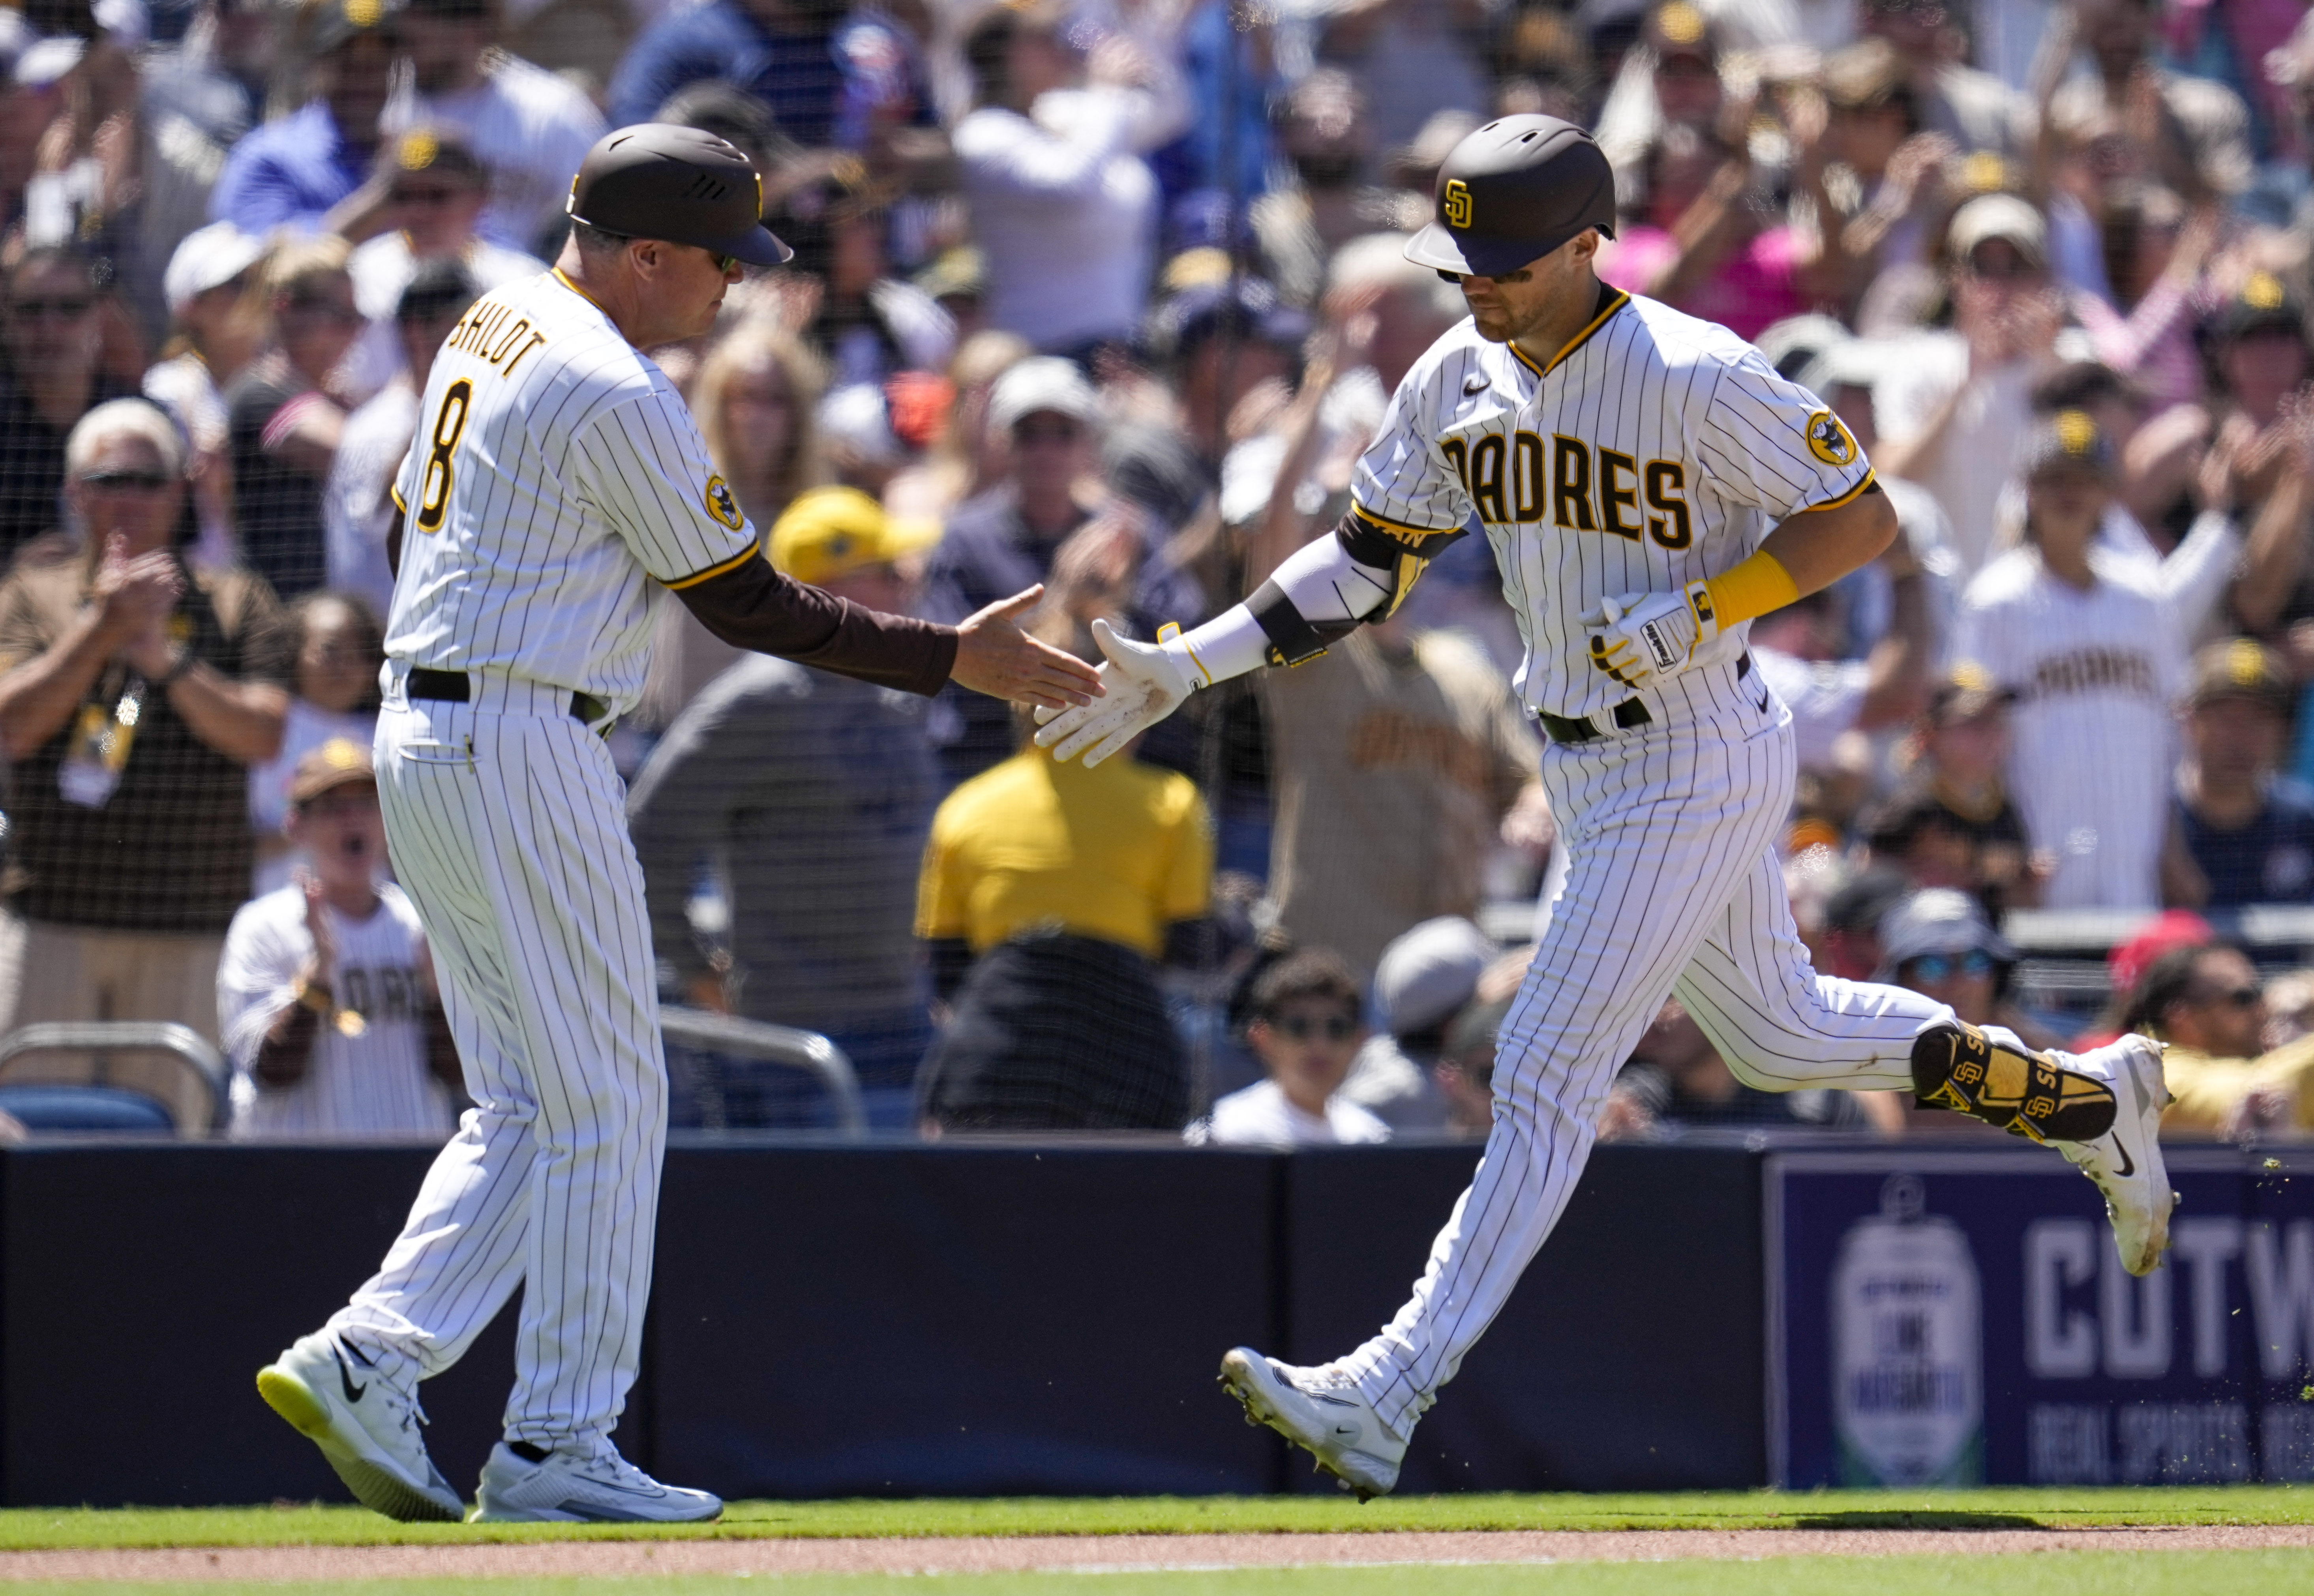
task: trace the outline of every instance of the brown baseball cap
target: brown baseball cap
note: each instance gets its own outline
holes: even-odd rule
[[[2000,686],[1986,669],[1974,662],[1964,661],[1956,664],[1932,689],[1926,714],[1928,726],[1939,729],[1975,719],[1988,710],[2014,701],[2014,691]]]
[[[2234,638],[2208,645],[2195,653],[2191,666],[2188,703],[2194,709],[2226,698],[2248,698],[2286,716],[2293,709],[2297,692],[2283,661],[2274,650],[2248,638]]]
[[[574,178],[566,210],[573,219],[614,234],[688,244],[759,266],[779,266],[790,259],[794,251],[762,225],[763,181],[746,155],[733,144],[703,130],[666,123],[644,123],[614,130],[594,144]]]
[[[358,783],[375,785],[375,779],[370,750],[351,740],[333,737],[303,756],[296,765],[289,791],[290,803],[300,807],[339,787]]]

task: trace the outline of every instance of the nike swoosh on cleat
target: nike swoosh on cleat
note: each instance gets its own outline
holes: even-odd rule
[[[2124,1144],[2116,1138],[2116,1148],[2121,1156],[2122,1167],[2116,1173],[2120,1178],[2130,1178],[2135,1175],[2136,1169]]]
[[[333,1346],[332,1352],[340,1371],[341,1384],[348,1401],[358,1403],[366,1393],[367,1386],[356,1386],[351,1379],[350,1370],[342,1353]]]
[[[615,1507],[576,1498],[568,1498],[559,1504],[556,1511],[562,1512],[581,1521],[631,1522],[651,1521],[639,1512],[623,1513]]]

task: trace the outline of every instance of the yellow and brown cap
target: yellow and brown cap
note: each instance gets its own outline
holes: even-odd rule
[[[936,543],[941,533],[938,522],[890,517],[877,500],[854,487],[834,486],[809,489],[792,501],[772,528],[769,556],[773,568],[799,581],[814,585],[869,567],[889,563]]]
[[[331,738],[301,757],[295,769],[288,796],[292,805],[302,806],[339,787],[358,783],[375,785],[375,780],[371,751],[349,738]]]
[[[1928,726],[1939,729],[1974,719],[1992,708],[2008,705],[2015,700],[2014,691],[2000,686],[1988,670],[1971,660],[1956,663],[1931,691],[1926,714]]]
[[[2225,698],[2247,698],[2261,703],[2281,714],[2288,715],[2295,705],[2296,687],[2279,653],[2248,638],[2235,638],[2208,645],[2195,653],[2192,664],[2188,693],[2188,703],[2195,709]]]
[[[2089,471],[2107,479],[2115,476],[2117,468],[2113,441],[2085,410],[2071,409],[2059,411],[2038,425],[2027,441],[2024,474],[2028,481],[2050,471],[2069,467]]]

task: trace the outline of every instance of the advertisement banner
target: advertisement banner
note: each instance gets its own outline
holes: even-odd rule
[[[1765,1162],[1763,1195],[1769,1345],[1768,1394],[1771,1478],[1785,1487],[1993,1484],[2151,1484],[2314,1479],[2314,1152],[2198,1148],[2167,1151],[2172,1186],[2181,1195],[2165,1264],[2141,1280],[2122,1270],[2096,1188],[2047,1151],[1888,1149],[1771,1154]]]

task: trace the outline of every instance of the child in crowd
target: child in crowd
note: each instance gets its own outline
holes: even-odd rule
[[[383,630],[375,613],[358,596],[322,591],[299,598],[287,609],[287,644],[294,662],[295,692],[288,709],[281,748],[273,760],[250,769],[251,815],[259,842],[253,894],[261,896],[289,882],[294,846],[284,833],[293,775],[304,755],[337,738],[369,748],[375,726],[379,671],[383,662]]]
[[[1266,1080],[1218,1099],[1208,1117],[1189,1126],[1188,1141],[1216,1145],[1285,1145],[1305,1142],[1375,1142],[1389,1140],[1391,1131],[1373,1113],[1336,1096],[1366,1036],[1359,984],[1345,963],[1330,951],[1307,950],[1279,960],[1257,978],[1246,1039],[1265,1070]]]
[[[232,1132],[237,1137],[419,1136],[439,1142],[456,1128],[463,1080],[417,913],[398,888],[385,882],[385,838],[369,746],[333,738],[299,759],[288,793],[288,829],[309,861],[302,879],[243,904],[226,935],[217,977],[218,1025],[234,1069]]]

